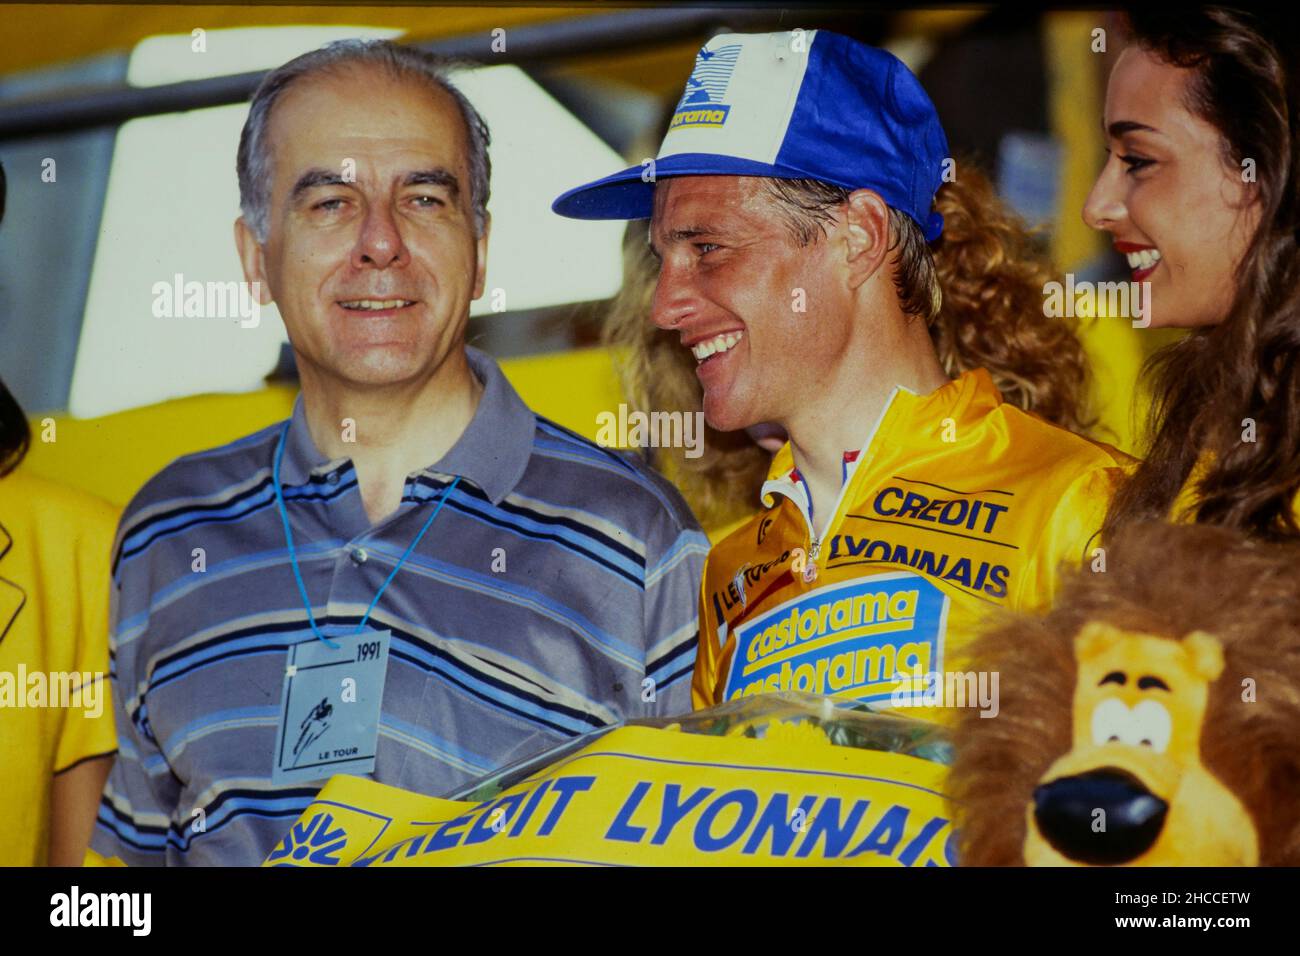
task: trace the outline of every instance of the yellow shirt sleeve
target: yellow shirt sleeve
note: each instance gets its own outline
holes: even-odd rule
[[[0,708],[0,865],[42,865],[47,858],[53,776],[87,759],[112,755],[116,749],[115,723],[109,695],[108,626],[111,554],[117,511],[102,500],[36,477],[21,468],[0,480],[0,684],[11,695],[22,686],[24,706]]]
[[[1124,468],[1119,464],[1090,469],[1077,477],[1066,490],[1046,524],[1029,573],[1023,577],[1015,604],[1018,610],[1046,609],[1053,604],[1058,593],[1062,571],[1088,567],[1098,555],[1097,549],[1101,547],[1100,533],[1110,501],[1123,478]]]
[[[75,655],[73,669],[81,675],[92,675],[81,687],[82,699],[93,706],[67,709],[55,753],[54,772],[62,771],[85,759],[114,753],[117,747],[115,725],[110,695],[108,632],[111,554],[117,515],[112,508],[96,499],[82,499],[76,508],[58,514],[56,523],[65,523],[66,527],[45,529],[47,533],[60,535],[75,542],[73,582],[81,599],[75,636]],[[50,594],[49,599],[60,599],[58,594]]]

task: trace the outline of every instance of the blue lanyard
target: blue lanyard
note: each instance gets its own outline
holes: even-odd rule
[[[326,638],[317,625],[300,570],[283,496],[280,478],[280,469],[290,423],[286,422],[278,441],[273,467],[273,486],[279,513],[282,521],[288,550],[296,583],[314,635],[331,649],[338,649],[339,645]],[[461,477],[457,476],[445,487],[434,510],[378,590],[354,633],[362,632],[380,598],[408,557],[430,528],[452,490],[458,485]]]

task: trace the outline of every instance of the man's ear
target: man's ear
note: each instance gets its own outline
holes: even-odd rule
[[[274,296],[267,280],[263,250],[252,229],[241,215],[234,223],[234,237],[245,280],[255,292],[260,305],[270,305],[274,300]]]
[[[491,214],[486,212],[483,232],[476,242],[476,273],[474,289],[472,299],[477,300],[483,295],[485,288],[488,243],[491,225]]]
[[[867,281],[888,261],[890,242],[890,213],[888,205],[875,191],[860,188],[849,195],[844,210],[845,221],[846,263],[850,271],[849,287],[854,290]]]

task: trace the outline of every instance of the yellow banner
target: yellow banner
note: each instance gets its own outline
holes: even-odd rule
[[[483,804],[432,798],[351,776],[334,776],[269,857],[266,865],[327,866],[543,865],[786,865],[945,866],[953,864],[955,846],[942,786],[947,768],[937,763],[907,755],[831,745],[820,729],[806,725],[787,725],[763,739],[709,736],[638,726],[620,727]]]

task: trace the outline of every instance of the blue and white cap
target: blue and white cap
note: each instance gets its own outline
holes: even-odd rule
[[[702,47],[653,166],[646,162],[563,193],[551,206],[557,214],[576,219],[642,219],[652,217],[654,180],[687,175],[737,175],[779,178],[809,178],[850,189],[869,188],[919,224],[929,242],[939,237],[943,217],[931,210],[949,148],[936,109],[915,76],[894,55],[833,32],[813,30],[760,34],[721,34]]]

